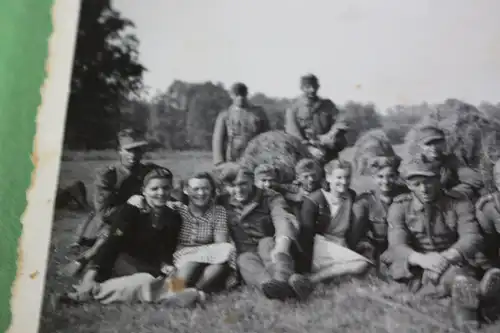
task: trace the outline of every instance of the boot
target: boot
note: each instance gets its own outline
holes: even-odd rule
[[[477,281],[467,276],[457,276],[452,284],[451,293],[451,309],[453,321],[456,329],[462,332],[474,332],[480,327],[478,314],[479,304],[478,292],[479,288]]]
[[[300,274],[293,274],[288,281],[290,286],[299,300],[305,300],[310,296],[314,289],[313,283],[306,277]]]
[[[480,283],[479,289],[480,297],[480,311],[481,319],[486,322],[490,323],[496,320],[500,317],[500,269],[496,268],[490,268],[484,275]]]

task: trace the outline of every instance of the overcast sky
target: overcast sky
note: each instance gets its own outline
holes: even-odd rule
[[[341,104],[348,100],[374,102],[381,109],[399,103],[437,102],[449,97],[455,97],[474,103],[484,100],[500,103],[500,0],[252,0],[114,0],[114,7],[136,23],[136,33],[140,40],[140,58],[149,71],[145,76],[145,83],[155,89],[165,90],[174,79],[196,82],[211,80],[221,82],[228,86],[237,80],[247,83],[252,93],[260,91],[271,96],[292,97],[299,93],[299,76],[311,71],[320,77],[321,94]]]

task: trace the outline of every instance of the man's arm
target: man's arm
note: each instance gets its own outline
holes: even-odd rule
[[[352,209],[353,211],[353,218],[349,233],[348,232],[347,242],[350,248],[354,249],[362,238],[367,235],[370,227],[369,214],[369,202],[367,198],[362,194],[355,202]]]
[[[112,214],[116,212],[118,208],[116,205],[116,189],[114,188],[116,181],[116,170],[113,168],[107,168],[98,174],[95,181],[94,204],[96,215],[106,222]]]
[[[315,226],[317,218],[318,208],[316,204],[308,197],[305,197],[301,206],[300,215],[301,227],[298,238],[298,242],[303,250],[302,260],[298,261],[298,266],[302,271],[307,272],[311,272],[312,268],[313,251],[314,247],[315,230]]]
[[[123,247],[125,236],[129,234],[132,225],[132,221],[136,220],[139,214],[139,209],[131,205],[125,204],[119,214],[114,215],[109,235],[104,243],[97,253],[90,268],[97,271],[102,271],[110,273],[116,260],[121,252]]]
[[[296,117],[295,108],[292,106],[287,109],[285,115],[285,132],[298,138],[302,140],[306,140],[306,139],[302,134],[298,125]]]
[[[387,220],[389,228],[388,235],[389,251],[391,252],[393,260],[390,267],[392,277],[396,280],[404,278],[409,278],[413,276],[409,269],[413,265],[415,264],[415,259],[419,254],[412,249],[409,245],[409,231],[406,227],[405,222],[405,215],[406,211],[405,206],[406,202],[394,202],[390,207],[388,213]]]
[[[467,200],[459,200],[455,205],[457,220],[457,229],[459,236],[458,241],[447,250],[441,253],[452,263],[456,263],[461,261],[465,258],[473,258],[478,250],[483,240],[480,232],[479,225],[475,217],[475,209],[471,202]]]
[[[219,113],[215,123],[212,141],[213,160],[214,166],[225,162],[225,145],[227,136],[226,123],[225,125],[226,117],[226,111]]]
[[[215,211],[215,216],[214,241],[216,243],[224,243],[228,242],[229,238],[229,232],[227,224],[227,214],[225,209],[221,206],[216,206]]]

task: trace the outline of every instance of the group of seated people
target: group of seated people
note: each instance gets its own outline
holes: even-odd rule
[[[384,278],[408,285],[411,290],[439,296],[451,296],[454,321],[459,329],[478,325],[500,302],[499,236],[500,232],[500,194],[489,194],[474,204],[463,192],[446,190],[441,181],[441,166],[418,154],[402,161],[398,156],[383,156],[373,159],[369,166],[375,187],[372,191],[357,194],[350,187],[353,172],[351,163],[340,159],[332,160],[322,168],[314,159],[301,159],[295,167],[296,181],[291,184],[280,184],[272,165],[262,164],[251,170],[235,164],[227,164],[216,181],[209,172],[196,173],[184,181],[180,193],[175,193],[172,174],[167,168],[141,163],[143,143],[121,133],[121,163],[106,170],[98,179],[95,204],[101,223],[93,247],[77,260],[80,268],[85,266],[83,277],[74,292],[69,294],[73,300],[104,299],[108,302],[119,300],[161,301],[187,295],[192,302],[204,298],[206,293],[227,289],[241,282],[256,288],[267,298],[282,300],[293,298],[306,301],[318,284],[339,276],[362,274],[374,266]],[[500,183],[500,161],[496,166],[496,179]],[[128,283],[138,288],[119,288]],[[165,279],[171,283],[165,288]]]

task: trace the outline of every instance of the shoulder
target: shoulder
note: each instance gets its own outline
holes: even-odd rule
[[[306,201],[306,200],[316,205],[320,205],[321,202],[325,200],[324,195],[321,189],[319,189],[305,196],[304,201]]]
[[[327,107],[332,109],[336,109],[336,105],[335,104],[331,99],[327,98],[321,98],[321,102],[323,106],[323,107]]]
[[[214,206],[213,210],[215,215],[218,216],[224,215],[226,214],[226,210],[225,207],[219,204],[214,204]]]
[[[411,203],[412,197],[411,193],[404,193],[399,195],[398,195],[394,198],[393,203],[396,204],[400,204],[402,205]]]
[[[361,204],[367,204],[373,201],[375,196],[374,191],[365,191],[367,192],[363,192],[356,196],[356,203]]]
[[[224,110],[220,112],[219,112],[217,116],[217,120],[221,121],[226,119],[228,115],[228,111],[230,110]]]
[[[493,194],[492,193],[482,196],[476,203],[476,209],[480,211],[486,210],[489,207],[495,207],[497,199],[495,196],[499,197],[498,196],[500,193],[498,192],[497,192]]]
[[[115,177],[118,169],[118,165],[116,164],[112,164],[105,167],[98,169],[96,173],[96,180],[99,181],[108,181]]]

